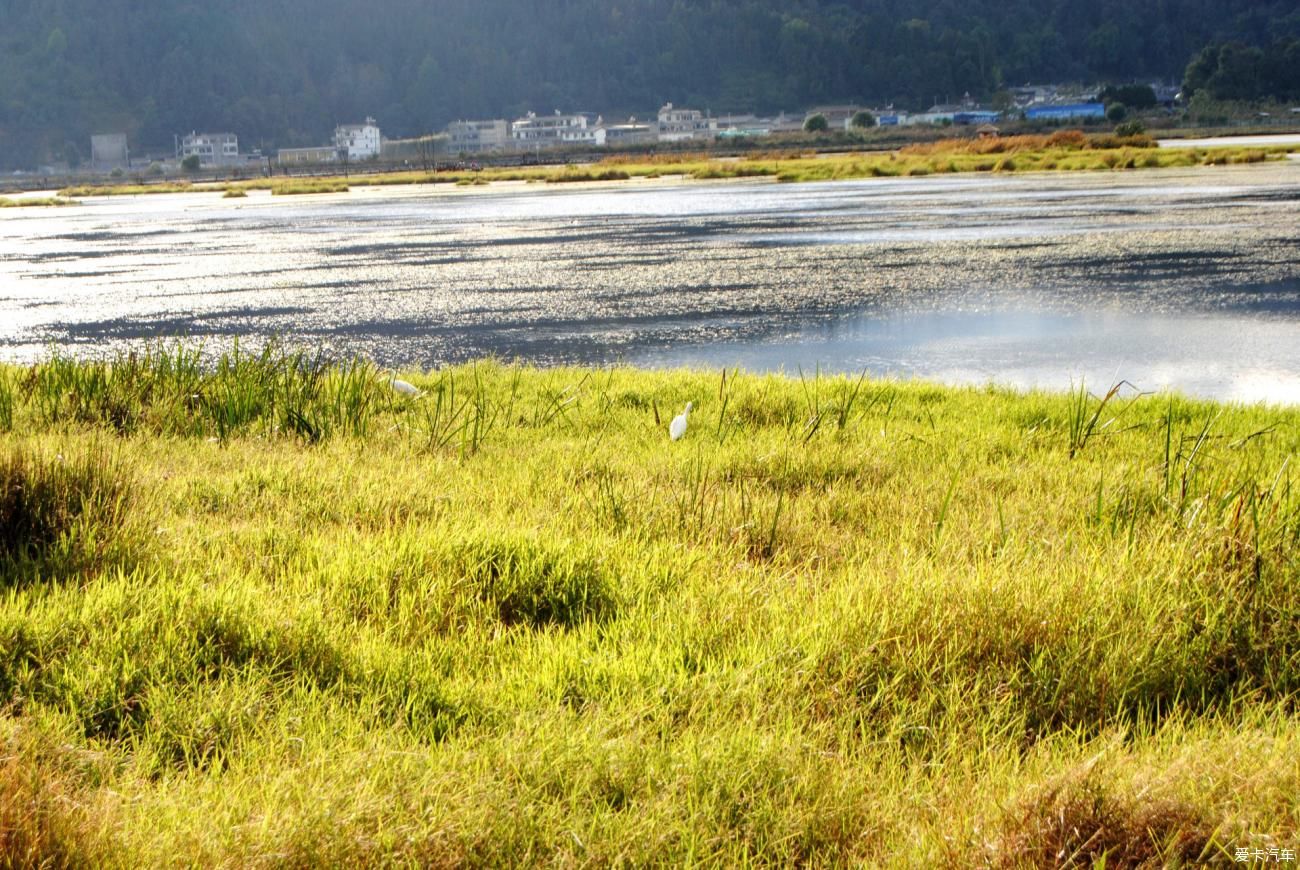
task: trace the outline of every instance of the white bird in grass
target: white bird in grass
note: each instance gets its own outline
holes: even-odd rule
[[[397,392],[408,395],[416,396],[420,395],[420,390],[413,385],[405,381],[398,379],[392,379],[391,384],[392,388]]]
[[[688,401],[683,412],[671,421],[669,428],[670,439],[674,441],[681,439],[684,435],[687,429],[688,415],[694,405]]]
[[[416,387],[408,382],[396,378],[395,373],[390,376],[390,385],[394,391],[405,395],[416,396],[421,395],[421,391]]]

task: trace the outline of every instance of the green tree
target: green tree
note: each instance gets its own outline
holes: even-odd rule
[[[1111,104],[1106,111],[1106,115],[1107,119],[1113,122],[1121,122],[1127,117],[1128,113],[1127,107],[1122,103],[1115,102]]]
[[[860,110],[854,114],[849,124],[855,128],[867,128],[874,127],[877,122],[875,116],[870,112],[864,110]]]
[[[1107,85],[1098,95],[1100,100],[1108,105],[1115,103],[1120,103],[1131,109],[1139,111],[1154,108],[1158,101],[1154,90],[1150,85],[1142,84],[1126,84],[1124,85]]]
[[[201,164],[200,159],[198,155],[190,155],[181,160],[181,166],[184,171],[188,173],[194,173],[200,170]]]
[[[803,127],[804,131],[812,133],[823,132],[829,130],[829,123],[825,115],[818,113],[810,116],[805,120]]]

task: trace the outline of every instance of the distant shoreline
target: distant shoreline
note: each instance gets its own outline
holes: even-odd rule
[[[770,178],[783,182],[815,181],[991,172],[996,173],[1097,171],[1254,163],[1283,158],[1286,153],[1300,151],[1300,136],[1277,144],[1202,146],[1194,143],[1163,147],[1147,136],[1121,137],[1064,131],[1048,136],[1016,136],[970,140],[951,140],[907,146],[896,151],[831,153],[792,150],[721,159],[702,154],[648,156],[636,159],[613,157],[595,163],[558,166],[463,169],[448,171],[403,171],[361,176],[343,175],[240,180],[220,182],[166,182],[139,184],[80,185],[58,191],[63,198],[179,193],[218,193],[235,197],[252,190],[269,190],[277,196],[345,192],[354,184],[367,187],[392,185],[449,184],[468,187],[508,181],[552,184],[623,181],[638,178],[680,177],[691,180]]]

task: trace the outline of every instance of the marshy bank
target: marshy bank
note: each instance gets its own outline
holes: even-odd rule
[[[475,364],[399,374],[422,392],[406,397],[372,364],[274,348],[224,353],[159,345],[99,363],[57,356],[0,369],[0,507],[40,532],[1,539],[0,681],[5,691],[0,839],[6,861],[113,865],[323,863],[828,863],[1053,866],[1064,860],[1122,866],[1233,859],[1236,848],[1296,847],[1299,791],[1300,496],[1292,487],[1300,411],[1080,388],[1071,394],[946,387],[865,378]],[[666,425],[688,400],[695,404],[685,438],[669,442]]]

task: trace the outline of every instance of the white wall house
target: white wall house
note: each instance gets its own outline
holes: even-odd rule
[[[530,112],[527,116],[514,121],[511,126],[511,136],[517,147],[527,149],[538,147],[554,147],[569,143],[588,141],[589,122],[586,115],[578,114],[561,115],[558,111],[553,115],[539,115]]]
[[[658,116],[658,141],[676,141],[698,139],[716,139],[718,129],[716,119],[706,116],[698,110],[677,108],[670,102],[659,109]]]
[[[568,145],[583,145],[595,147],[604,147],[607,139],[607,131],[602,118],[598,116],[593,124],[571,127],[562,129],[560,137],[562,143]]]
[[[367,117],[364,124],[356,125],[340,125],[335,128],[335,147],[341,154],[346,153],[349,162],[379,157],[382,147],[381,133],[374,118]]]
[[[179,156],[183,159],[197,155],[201,166],[227,165],[240,162],[237,135],[232,133],[202,133],[192,132],[181,139]]]
[[[505,150],[511,143],[510,124],[505,120],[477,120],[475,121],[457,121],[448,125],[447,130],[449,151],[454,154],[476,154]]]
[[[607,124],[604,128],[606,135],[605,143],[612,146],[619,145],[639,144],[657,141],[657,125],[643,122],[637,122],[633,116],[626,123],[616,124]]]
[[[279,149],[277,153],[277,163],[282,166],[291,165],[305,165],[325,163],[335,163],[338,159],[338,150],[331,146],[320,146],[316,147]]]

